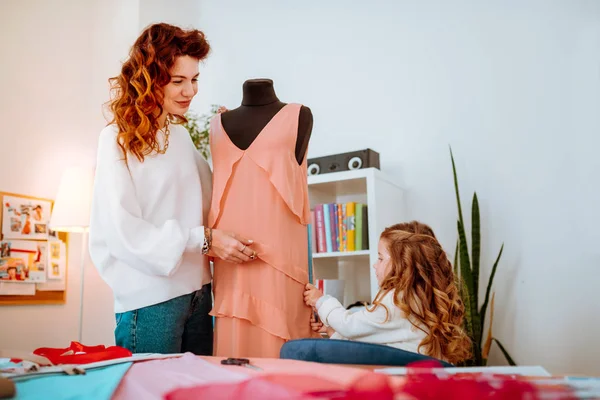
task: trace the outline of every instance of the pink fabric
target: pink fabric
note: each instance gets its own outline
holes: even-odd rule
[[[113,396],[114,400],[136,399],[153,400],[163,399],[165,395],[175,389],[197,386],[201,384],[224,382],[229,383],[239,382],[248,379],[250,369],[237,367],[223,367],[219,364],[205,360],[190,353],[186,353],[182,357],[176,358],[138,362],[134,363],[126,374]]]
[[[127,373],[113,396],[113,400],[136,399],[163,399],[166,394],[181,388],[189,388],[208,384],[221,383],[234,384],[256,376],[265,376],[266,380],[279,382],[283,375],[301,375],[322,378],[321,380],[314,379],[310,390],[321,391],[332,390],[340,386],[345,387],[351,384],[355,380],[368,374],[368,370],[293,360],[275,359],[251,359],[251,364],[259,367],[263,371],[257,371],[246,367],[230,366],[224,366],[220,364],[222,358],[214,357],[199,357],[187,352],[181,358],[176,358],[138,362],[133,365]],[[288,389],[300,388],[305,387],[304,382],[291,380],[298,383],[297,387],[286,385]],[[390,380],[397,386],[403,381],[402,377]],[[277,377],[269,376],[277,373]]]
[[[410,397],[399,394],[395,395],[395,391],[392,387],[392,378],[388,376],[364,371],[348,385],[343,385],[312,374],[289,374],[281,373],[258,375],[246,381],[233,384],[218,383],[176,390],[166,395],[166,400],[188,400],[205,399],[219,400],[223,399],[248,400],[260,399],[265,400],[313,400],[317,399],[326,400],[357,400],[361,399],[378,400],[405,400]]]
[[[297,379],[298,376],[304,376],[311,377],[309,388],[312,391],[329,391],[341,388],[346,388],[353,386],[360,387],[359,381],[372,383],[373,375],[382,376],[374,373],[369,369],[356,368],[330,364],[326,364],[293,360],[281,359],[257,358],[250,360],[252,364],[262,369],[262,371],[258,371],[245,368],[249,376],[262,376],[271,382],[285,384],[285,388],[292,389],[303,390],[307,389],[307,382],[301,379]],[[398,390],[406,381],[404,377],[394,376],[386,379],[394,390]],[[219,364],[221,359],[216,357],[205,357],[212,363]],[[284,378],[288,374],[292,379],[288,380]],[[372,379],[366,380],[369,376]]]
[[[244,368],[244,372],[252,376],[275,373],[279,374],[300,375],[306,375],[324,378],[343,386],[348,385],[356,379],[370,372],[365,369],[345,367],[331,364],[325,364],[284,359],[255,358],[257,359],[251,359],[251,364],[263,369],[263,371],[256,371],[248,368]],[[221,359],[217,358],[207,357],[209,361],[215,364],[219,364]],[[402,382],[403,378],[395,378],[396,383]],[[240,369],[242,367],[228,367],[231,368],[236,368]]]
[[[238,400],[253,400],[257,399],[266,400],[279,400],[283,399],[290,400],[314,400],[314,397],[302,394],[293,389],[258,378],[254,378],[246,381],[235,384],[215,384],[188,388],[178,389],[164,396],[166,400],[193,400],[200,399],[223,400],[235,399]]]
[[[164,399],[167,394],[179,389],[191,388],[218,383],[228,384],[234,388],[236,384],[254,377],[262,376],[261,382],[266,381],[271,384],[284,384],[280,389],[284,391],[307,389],[306,381],[297,379],[297,375],[310,377],[310,391],[329,391],[348,387],[354,382],[373,373],[365,369],[352,368],[328,364],[323,364],[293,360],[260,358],[250,359],[252,365],[259,367],[263,371],[258,371],[245,367],[220,365],[222,358],[214,357],[199,357],[187,352],[181,358],[176,358],[138,362],[133,365],[124,377],[112,400],[139,399]],[[390,381],[393,387],[397,388],[405,379],[393,376]],[[265,384],[259,382],[250,384],[252,388],[266,388]]]

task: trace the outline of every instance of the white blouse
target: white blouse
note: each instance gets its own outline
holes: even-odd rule
[[[418,346],[426,336],[425,332],[413,326],[406,316],[393,302],[394,291],[390,291],[382,299],[381,304],[387,308],[389,315],[386,313],[386,309],[379,305],[371,312],[364,308],[359,311],[346,310],[340,302],[335,298],[327,295],[320,298],[316,305],[320,319],[325,325],[335,329],[335,334],[330,338],[335,339],[347,339],[371,343],[386,345],[408,351],[418,353]]]
[[[128,156],[128,165],[122,160],[123,155],[116,141],[117,125],[109,125],[102,130],[99,140],[91,214],[89,251],[92,260],[102,277],[113,290],[115,302],[115,312],[123,312],[159,303],[196,291],[211,280],[208,258],[201,253],[204,236],[203,224],[206,220],[212,192],[212,175],[209,166],[196,149],[186,129],[180,125],[170,125],[169,145],[165,153],[146,156],[142,163],[132,156]]]

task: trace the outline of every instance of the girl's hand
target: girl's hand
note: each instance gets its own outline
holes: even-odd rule
[[[323,333],[327,334],[328,337],[330,337],[336,332],[332,329],[334,328],[324,326],[324,324],[320,321],[316,321],[313,313],[311,316],[311,328],[314,332]]]
[[[310,321],[311,325],[311,329],[315,332],[322,333],[326,333],[326,328],[322,322],[315,319],[315,315],[312,312]]]
[[[323,293],[317,288],[313,285],[309,283],[305,286],[304,299],[306,305],[314,308],[315,307],[317,302],[323,295]]]
[[[225,112],[229,110],[224,106],[220,106],[217,110],[217,113],[220,114]]]
[[[324,325],[320,320],[318,322],[315,318],[314,312],[313,314],[312,312],[310,321],[311,323],[311,328],[314,332],[323,333],[327,333],[327,329]]]

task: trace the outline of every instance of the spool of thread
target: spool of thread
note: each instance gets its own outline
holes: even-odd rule
[[[0,399],[8,399],[13,398],[16,394],[16,389],[15,385],[13,381],[9,379],[0,377]]]

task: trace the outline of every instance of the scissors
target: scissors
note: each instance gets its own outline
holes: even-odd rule
[[[249,359],[243,358],[226,358],[228,359],[221,360],[221,364],[225,365],[229,365],[242,366],[253,369],[258,371],[262,371],[262,369],[258,367],[251,364],[250,363]]]

